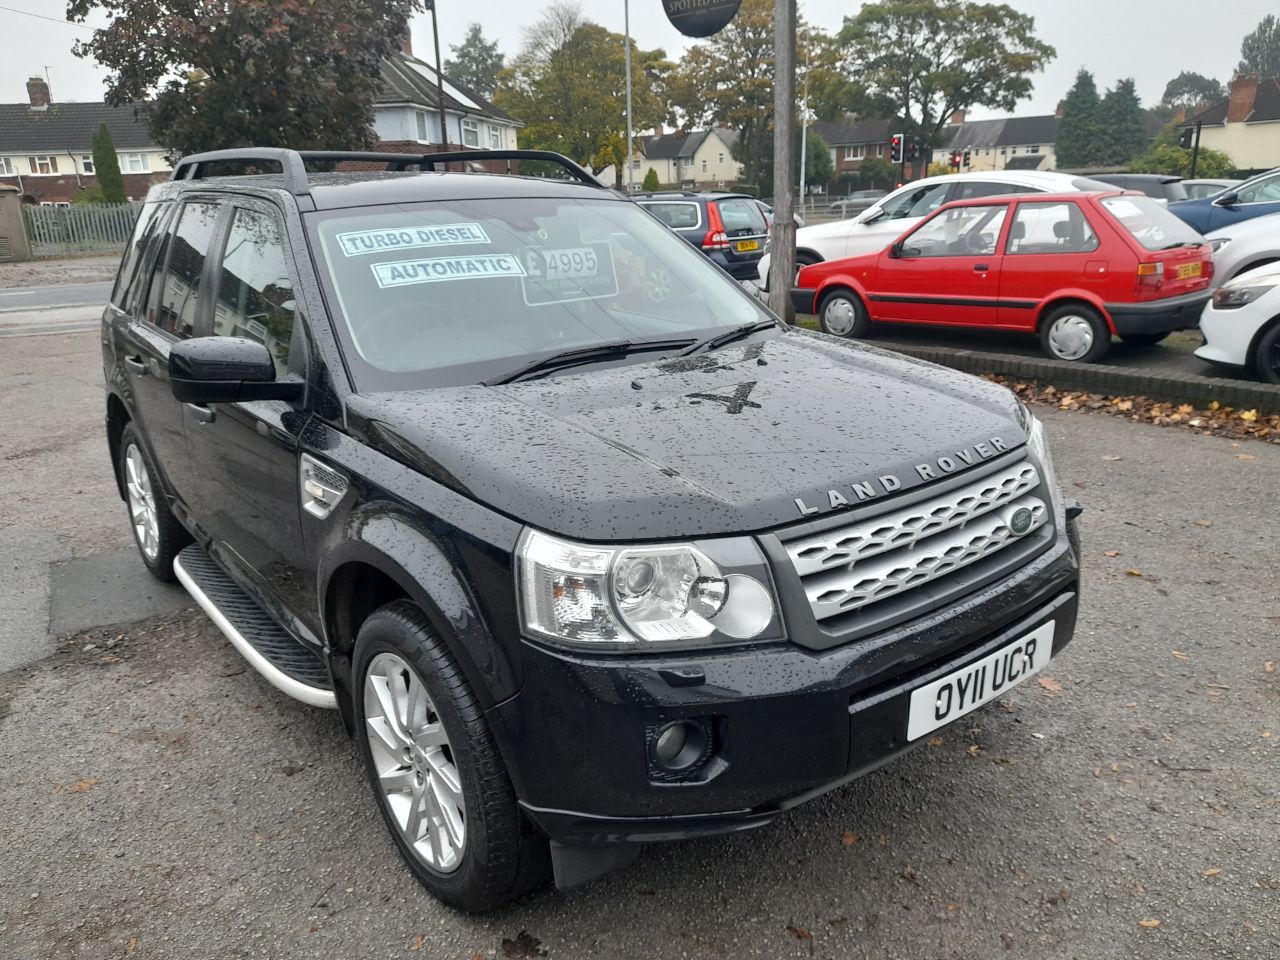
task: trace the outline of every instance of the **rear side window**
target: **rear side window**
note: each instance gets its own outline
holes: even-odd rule
[[[641,204],[649,213],[672,229],[695,229],[701,225],[701,211],[699,205],[694,202],[672,201],[662,201]]]
[[[1084,253],[1098,249],[1098,240],[1079,206],[1075,203],[1059,202],[1055,203],[1023,203],[1019,205],[1009,236],[1007,251],[1010,255]]]
[[[143,255],[160,216],[162,205],[154,201],[144,205],[135,223],[134,228],[119,269],[111,297],[111,302],[120,309],[127,309],[139,284],[138,274]]]
[[[1036,188],[1023,185],[988,181],[966,181],[960,184],[957,195],[951,199],[956,200],[1039,192]]]
[[[1183,245],[1205,243],[1204,238],[1193,228],[1169,212],[1164,206],[1145,196],[1128,195],[1101,198],[1100,203],[1120,224],[1131,235],[1144,247],[1149,250],[1171,249]]]
[[[153,320],[160,328],[183,338],[193,335],[197,317],[201,279],[217,226],[220,208],[216,203],[192,202],[184,205],[178,222],[169,242],[168,263],[158,309]]]
[[[731,234],[748,232],[753,233],[763,233],[767,229],[763,214],[755,201],[739,198],[731,198],[715,201],[726,233]]]
[[[948,181],[907,190],[885,203],[879,216],[874,219],[878,221],[924,216],[941,206],[951,185]]]
[[[233,336],[250,338],[266,345],[275,361],[278,377],[287,373],[295,310],[294,293],[287,269],[283,242],[279,225],[275,217],[253,209],[237,207],[229,230],[216,287],[212,333],[216,336]]]

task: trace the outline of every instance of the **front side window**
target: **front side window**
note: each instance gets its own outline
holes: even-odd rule
[[[275,362],[278,376],[283,376],[287,371],[296,304],[291,281],[288,274],[281,230],[275,217],[253,209],[237,207],[229,230],[217,281],[212,328],[212,335],[246,337],[267,345]]]
[[[34,175],[50,175],[58,173],[57,157],[47,156],[34,156],[29,158],[30,173]]]
[[[132,294],[138,285],[137,277],[144,253],[154,232],[163,205],[153,202],[145,204],[135,224],[132,236],[121,263],[111,297],[111,302],[121,309],[127,309],[133,298]]]
[[[1007,251],[1010,255],[1086,253],[1097,249],[1098,240],[1080,207],[1076,203],[1063,202],[1023,203],[1019,205],[1010,229]]]
[[[1245,203],[1280,202],[1280,174],[1260,178],[1245,185],[1237,191],[1237,203]]]
[[[201,281],[205,262],[216,230],[220,209],[216,203],[192,202],[184,205],[174,232],[169,241],[168,264],[158,308],[152,321],[160,328],[183,338],[193,335],[195,329]]]
[[[469,119],[462,119],[461,126],[463,138],[463,144],[466,146],[479,147],[479,133],[477,121]]]
[[[622,341],[697,340],[726,329],[767,319],[767,314],[722,271],[634,203],[619,200],[527,197],[481,200],[425,202],[311,214],[312,236],[349,368],[359,390],[377,391],[463,385],[508,375],[532,361],[569,350]]]
[[[906,189],[886,201],[881,212],[875,219],[881,221],[924,216],[941,206],[945,200],[950,184],[945,182]]]
[[[959,256],[988,256],[995,253],[1000,230],[1007,212],[1007,205],[958,206],[940,213],[924,223],[902,242],[902,256],[912,258]]]
[[[1099,202],[1120,224],[1131,235],[1144,247],[1149,250],[1171,249],[1180,246],[1207,242],[1196,230],[1168,211],[1165,206],[1146,196],[1132,195],[1103,197]]]

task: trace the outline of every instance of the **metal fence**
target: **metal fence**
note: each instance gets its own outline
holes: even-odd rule
[[[68,207],[23,206],[24,224],[34,257],[42,258],[94,253],[117,253],[123,249],[129,239],[142,202],[129,202],[120,204],[74,204]]]

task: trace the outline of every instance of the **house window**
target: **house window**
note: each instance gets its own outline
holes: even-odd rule
[[[854,159],[854,148],[851,146],[844,146],[844,155],[843,159],[847,161]]]
[[[640,169],[641,165],[641,160],[637,157],[632,159],[631,163],[632,169]]]
[[[30,169],[30,173],[34,175],[49,175],[58,173],[57,158],[50,156],[33,156],[28,158]]]
[[[1014,146],[1010,148],[1010,154],[1012,155],[1016,155],[1018,147]]]
[[[82,172],[86,175],[95,175],[95,167],[92,155],[89,155],[81,155],[80,160]]]
[[[495,126],[489,126],[489,135],[490,147],[494,149],[499,149],[502,145],[502,134],[500,128]]]
[[[717,161],[719,165],[723,165],[725,161],[724,154],[719,152],[718,157],[718,161]]]
[[[1039,154],[1041,149],[1039,145],[1032,145],[1028,147],[1028,153],[1033,154]]]
[[[0,157],[0,176],[13,176],[15,173],[15,169],[9,157]]]
[[[479,129],[478,122],[473,119],[463,119],[461,122],[463,145],[473,147],[479,147],[480,143],[479,138]]]
[[[119,155],[120,166],[123,173],[128,173],[132,174],[141,173],[145,173],[149,171],[149,162],[148,158],[145,154],[137,153],[127,153]]]
[[[708,172],[708,163],[705,159],[701,161],[701,172],[705,174]]]
[[[879,143],[876,145],[875,156],[880,157],[884,157],[885,147],[886,145],[883,143]]]
[[[425,111],[415,111],[417,139],[422,142],[429,142],[427,119]]]

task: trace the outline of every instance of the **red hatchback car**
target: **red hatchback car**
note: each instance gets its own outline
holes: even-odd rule
[[[881,252],[803,267],[791,295],[797,311],[817,314],[824,332],[847,337],[865,336],[872,322],[928,323],[1039,334],[1044,352],[1059,360],[1096,361],[1109,349],[1112,333],[1131,343],[1155,344],[1173,330],[1194,327],[1208,298],[1213,268],[1210,245],[1199,233],[1145,195],[1121,191],[980,198],[947,204]]]

